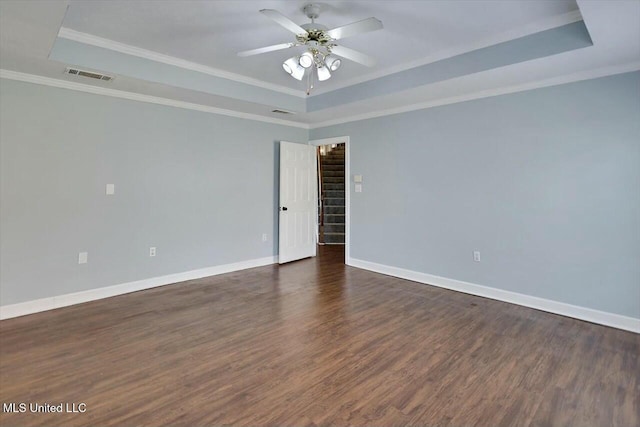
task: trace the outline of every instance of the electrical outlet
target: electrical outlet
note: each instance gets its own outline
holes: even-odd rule
[[[106,195],[114,195],[115,193],[115,185],[113,184],[106,184]]]
[[[80,252],[78,255],[78,264],[86,264],[88,261],[88,253],[86,252]]]
[[[265,232],[263,235],[262,233],[262,242],[267,242],[268,238],[268,236]]]
[[[475,262],[480,262],[481,260],[481,256],[480,251],[474,251],[473,254],[473,258]]]
[[[156,247],[150,247],[149,252],[149,256],[151,257],[155,257],[156,255]]]

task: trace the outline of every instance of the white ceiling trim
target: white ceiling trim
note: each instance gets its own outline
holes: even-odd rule
[[[234,81],[259,87],[302,98],[306,98],[306,92],[271,83],[234,73],[222,70],[152,51],[125,44],[90,34],[77,31],[61,26],[58,37],[134,56],[174,66],[181,68],[206,74]]]
[[[627,64],[599,68],[524,84],[491,89],[448,98],[363,114],[345,117],[338,119],[309,124],[273,118],[176,100],[73,82],[9,70],[0,69],[0,78],[20,81],[107,96],[192,110],[269,123],[282,125],[305,129],[314,129],[363,120],[468,101],[478,99],[525,91],[540,88],[554,86],[640,70],[640,61]]]
[[[331,89],[324,89],[319,85],[312,96],[336,90],[375,79],[439,61],[473,51],[548,30],[584,20],[579,10],[575,10],[561,15],[555,16],[526,25],[514,29],[494,36],[476,41],[475,42],[438,52],[425,58],[420,58],[414,61],[387,68],[367,75],[346,80],[339,84],[331,87]]]
[[[624,73],[636,71],[640,70],[640,61],[627,64],[605,67],[566,75],[523,84],[485,90],[463,95],[447,98],[390,109],[384,110],[311,124],[309,129],[314,129],[368,119],[435,107],[463,102],[478,99],[548,87]]]
[[[142,94],[90,85],[47,77],[30,74],[3,69],[0,69],[0,78],[25,82],[60,88],[100,95],[167,106],[180,108],[250,120],[263,122],[305,129],[309,129],[308,124],[268,117],[254,114],[246,113],[198,104]]]

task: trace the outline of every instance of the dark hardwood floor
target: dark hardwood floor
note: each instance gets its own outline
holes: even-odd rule
[[[282,266],[268,266],[144,291],[0,322],[0,403],[86,403],[85,413],[0,413],[1,426],[147,425],[194,426],[214,425],[281,426],[330,425],[405,426],[640,426],[640,335],[343,266],[343,246],[323,246],[319,257]]]

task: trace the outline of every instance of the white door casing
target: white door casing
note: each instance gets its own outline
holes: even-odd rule
[[[280,148],[279,235],[279,260],[280,264],[316,255],[317,188],[316,178],[317,174],[316,151],[316,146],[280,141]]]

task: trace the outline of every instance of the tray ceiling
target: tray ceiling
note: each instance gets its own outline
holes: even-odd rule
[[[373,16],[383,21],[385,29],[345,39],[343,45],[377,57],[378,65],[371,69],[346,61],[330,80],[317,85],[310,97],[304,95],[304,84],[289,77],[280,66],[283,59],[293,54],[290,50],[241,59],[236,52],[289,40],[291,34],[258,12],[262,8],[276,9],[300,24],[308,21],[301,11],[307,1],[189,1],[1,0],[0,5],[0,77],[137,100],[304,127],[314,127],[564,83],[640,69],[640,0],[574,0],[338,1],[325,1],[319,21],[331,28]],[[109,83],[63,73],[71,65],[116,76]],[[284,116],[271,112],[281,108],[298,114]],[[552,34],[565,34],[560,38],[543,40]],[[76,40],[68,34],[82,35]]]
[[[266,8],[276,9],[299,24],[310,22],[302,11],[305,1],[87,1],[71,1],[63,23],[63,27],[267,82],[302,90],[304,84],[294,80],[282,70],[281,64],[285,59],[303,51],[302,47],[243,58],[236,56],[238,51],[294,41],[293,35],[261,14],[258,10]],[[534,1],[479,1],[475,0],[413,1],[330,1],[321,3],[323,11],[316,21],[332,28],[373,16],[382,20],[385,29],[344,39],[341,44],[374,56],[377,60],[377,66],[370,68],[345,60],[340,70],[329,80],[317,86],[320,91],[327,91],[349,83],[375,77],[450,51],[476,45],[479,41],[492,39],[579,9],[574,0]]]

